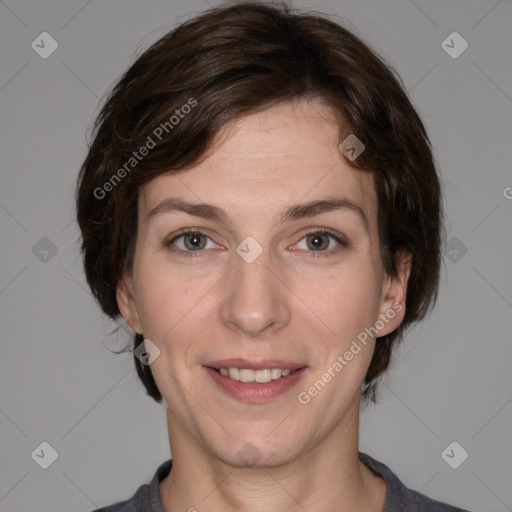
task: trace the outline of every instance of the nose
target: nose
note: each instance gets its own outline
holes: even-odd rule
[[[223,296],[220,313],[222,322],[231,329],[236,329],[247,336],[254,337],[266,336],[289,323],[291,314],[289,301],[291,293],[286,284],[283,266],[276,261],[270,261],[268,252],[264,249],[262,253],[250,264],[236,253],[233,258],[233,267],[226,277],[224,284]]]

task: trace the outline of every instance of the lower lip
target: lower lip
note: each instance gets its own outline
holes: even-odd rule
[[[234,380],[209,367],[204,367],[208,373],[222,390],[237,399],[253,403],[258,403],[266,401],[284,393],[293,387],[303,375],[308,367],[303,367],[287,375],[275,380],[265,383],[252,382],[248,383]]]

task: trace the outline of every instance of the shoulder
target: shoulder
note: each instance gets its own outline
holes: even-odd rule
[[[172,465],[172,460],[170,459],[160,465],[156,471],[150,483],[141,485],[136,492],[130,499],[120,502],[92,511],[93,512],[163,512],[160,500],[159,489],[159,484],[170,472]]]
[[[143,498],[145,502],[149,493],[149,485],[141,485],[133,497],[127,500],[110,505],[93,511],[91,512],[144,512],[149,511],[152,509],[142,507]]]
[[[135,504],[133,497],[132,499],[121,502],[93,511],[94,512],[139,512],[140,508]]]
[[[375,460],[368,455],[360,452],[359,457],[362,462],[386,482],[387,493],[383,512],[469,512],[469,511],[444,503],[435,500],[414,490],[407,488],[391,470],[387,465]]]

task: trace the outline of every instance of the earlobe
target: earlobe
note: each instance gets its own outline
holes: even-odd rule
[[[402,251],[397,256],[397,272],[395,276],[387,276],[386,282],[383,288],[383,294],[379,311],[378,326],[379,327],[377,338],[393,332],[401,323],[405,315],[405,308],[408,282],[411,270],[412,258],[412,254]]]
[[[125,274],[119,281],[116,292],[116,297],[119,309],[125,321],[133,331],[139,334],[142,334],[142,330],[136,305],[135,294],[133,288],[132,278],[129,275]]]

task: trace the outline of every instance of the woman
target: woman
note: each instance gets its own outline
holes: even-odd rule
[[[172,460],[160,465],[150,485],[143,485],[130,500],[102,509],[109,512],[234,511],[458,511],[406,488],[388,467],[357,450],[360,402],[375,397],[377,378],[386,370],[392,349],[408,325],[423,318],[437,296],[440,260],[441,220],[439,183],[426,131],[395,75],[362,41],[340,26],[320,16],[292,12],[288,7],[250,2],[212,9],[176,28],[148,49],[119,80],[98,117],[90,150],[81,170],[77,191],[77,215],[83,239],[82,249],[88,282],[103,311],[113,319],[121,315],[135,333],[133,349],[137,371],[149,395],[166,406]]]

